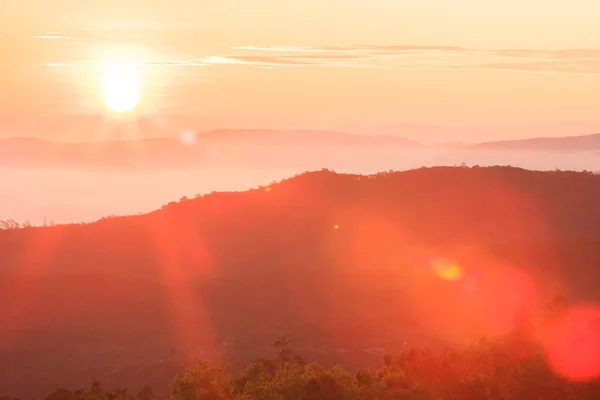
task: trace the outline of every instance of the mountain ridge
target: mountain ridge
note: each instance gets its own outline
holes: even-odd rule
[[[579,169],[589,169],[594,160],[582,161],[575,156],[582,152],[594,158],[600,148],[600,134],[473,143],[452,142],[426,145],[400,136],[384,135],[366,135],[329,131],[312,130],[238,129],[219,129],[199,133],[183,132],[179,138],[157,137],[134,139],[113,139],[82,142],[69,142],[51,141],[39,138],[21,138],[17,137],[0,139],[0,166],[28,168],[50,167],[110,169],[114,168],[137,169],[212,167],[269,168],[296,168],[304,170],[320,167],[339,169],[339,165],[359,164],[364,162],[380,166],[376,169],[409,169],[421,166],[468,164],[489,164],[511,165],[537,169],[536,165],[528,164],[526,152],[537,152],[546,157],[555,157],[552,162],[575,166]],[[563,166],[557,165],[548,168]]]
[[[565,151],[574,150],[584,150],[587,148],[600,149],[600,132],[593,134],[557,137],[539,137],[535,138],[493,141],[475,144],[471,146],[483,148],[500,147],[510,148],[511,147],[519,147],[525,150],[532,148],[541,149]]]

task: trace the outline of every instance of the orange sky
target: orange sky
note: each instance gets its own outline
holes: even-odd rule
[[[405,1],[395,0],[302,0],[184,0],[171,2],[143,0],[3,0],[0,4],[0,136],[22,135],[85,141],[88,126],[102,110],[97,70],[99,63],[127,56],[143,64],[143,98],[136,112],[164,124],[198,130],[230,127],[301,128],[328,128],[372,132],[375,126],[386,133],[394,132],[427,142],[459,140],[478,141],[502,138],[586,134],[600,131],[597,106],[600,89],[600,2],[593,0],[532,0],[528,1],[438,0]]]

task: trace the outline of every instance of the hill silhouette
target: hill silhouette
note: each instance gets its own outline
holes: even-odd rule
[[[0,392],[9,395],[40,395],[58,387],[84,386],[92,376],[135,387],[168,379],[191,359],[201,357],[227,360],[236,367],[264,354],[276,336],[284,334],[293,338],[296,349],[324,362],[344,361],[350,365],[365,364],[378,359],[382,351],[400,349],[404,343],[434,345],[462,343],[482,334],[494,335],[510,331],[518,320],[534,315],[539,305],[560,292],[574,301],[600,301],[600,175],[572,172],[537,172],[508,167],[473,168],[439,167],[364,176],[338,174],[327,170],[302,174],[275,184],[244,192],[217,193],[171,203],[147,215],[103,219],[94,223],[0,230],[0,312],[4,319],[0,331],[0,358],[6,360]]]

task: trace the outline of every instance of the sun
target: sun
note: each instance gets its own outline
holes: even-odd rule
[[[103,65],[101,73],[101,90],[105,106],[111,111],[119,113],[126,113],[131,111],[139,104],[141,97],[141,75],[139,66],[134,63],[126,62],[108,62]]]

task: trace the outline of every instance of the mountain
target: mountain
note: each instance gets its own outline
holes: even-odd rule
[[[600,133],[591,135],[548,138],[538,138],[518,140],[487,142],[466,145],[454,148],[450,151],[433,158],[432,163],[439,165],[454,165],[462,163],[485,166],[496,165],[510,165],[530,169],[547,170],[556,168],[570,170],[590,170],[595,171],[599,169],[600,161]]]
[[[80,143],[53,142],[31,138],[18,138],[0,139],[0,167],[19,168],[55,168],[81,170],[101,170],[144,171],[218,168],[223,169],[283,169],[301,171],[329,168],[340,172],[369,173],[384,170],[400,170],[439,165],[509,165],[531,169],[551,170],[557,168],[575,170],[595,170],[600,163],[600,134],[557,138],[543,138],[470,144],[455,142],[426,145],[402,137],[390,135],[364,135],[327,131],[309,130],[223,129],[199,133],[185,132],[178,138],[154,138],[134,140],[111,140]]]
[[[395,350],[408,343],[432,345],[461,342],[483,334],[496,334],[511,329],[518,318],[533,316],[539,305],[559,293],[574,301],[600,301],[600,175],[571,172],[538,172],[506,167],[476,168],[442,167],[364,176],[323,171],[307,173],[246,192],[222,192],[174,202],[146,215],[102,219],[93,223],[0,231],[0,357],[3,361],[0,391],[9,395],[42,395],[59,386],[73,387],[87,384],[90,376],[135,388],[150,383],[160,390],[180,367],[196,357],[223,359],[236,367],[268,352],[272,341],[282,333],[292,338],[295,350],[307,359],[361,365],[380,360],[380,349]]]
[[[296,130],[284,131],[258,130],[216,130],[197,134],[185,133],[178,139],[158,138],[127,140],[97,141],[81,143],[54,142],[33,138],[16,138],[0,139],[0,166],[38,168],[44,167],[109,169],[120,168],[182,168],[214,166],[252,168],[278,167],[282,168],[299,163],[310,163],[310,157],[331,156],[335,153],[343,157],[347,152],[355,153],[359,151],[417,149],[422,147],[419,143],[404,138],[392,136],[365,136],[326,131]]]
[[[252,144],[256,141],[265,140],[272,144],[294,146],[333,146],[337,147],[352,146],[392,146],[421,147],[422,145],[416,141],[398,136],[388,135],[363,135],[329,131],[307,130],[285,130],[245,129],[241,130],[225,129],[206,131],[195,136],[199,142],[207,142],[212,141],[245,144]]]
[[[596,134],[564,137],[552,137],[490,142],[473,145],[470,147],[478,149],[507,149],[525,151],[553,151],[566,153],[567,152],[596,151],[600,151],[600,133]]]

